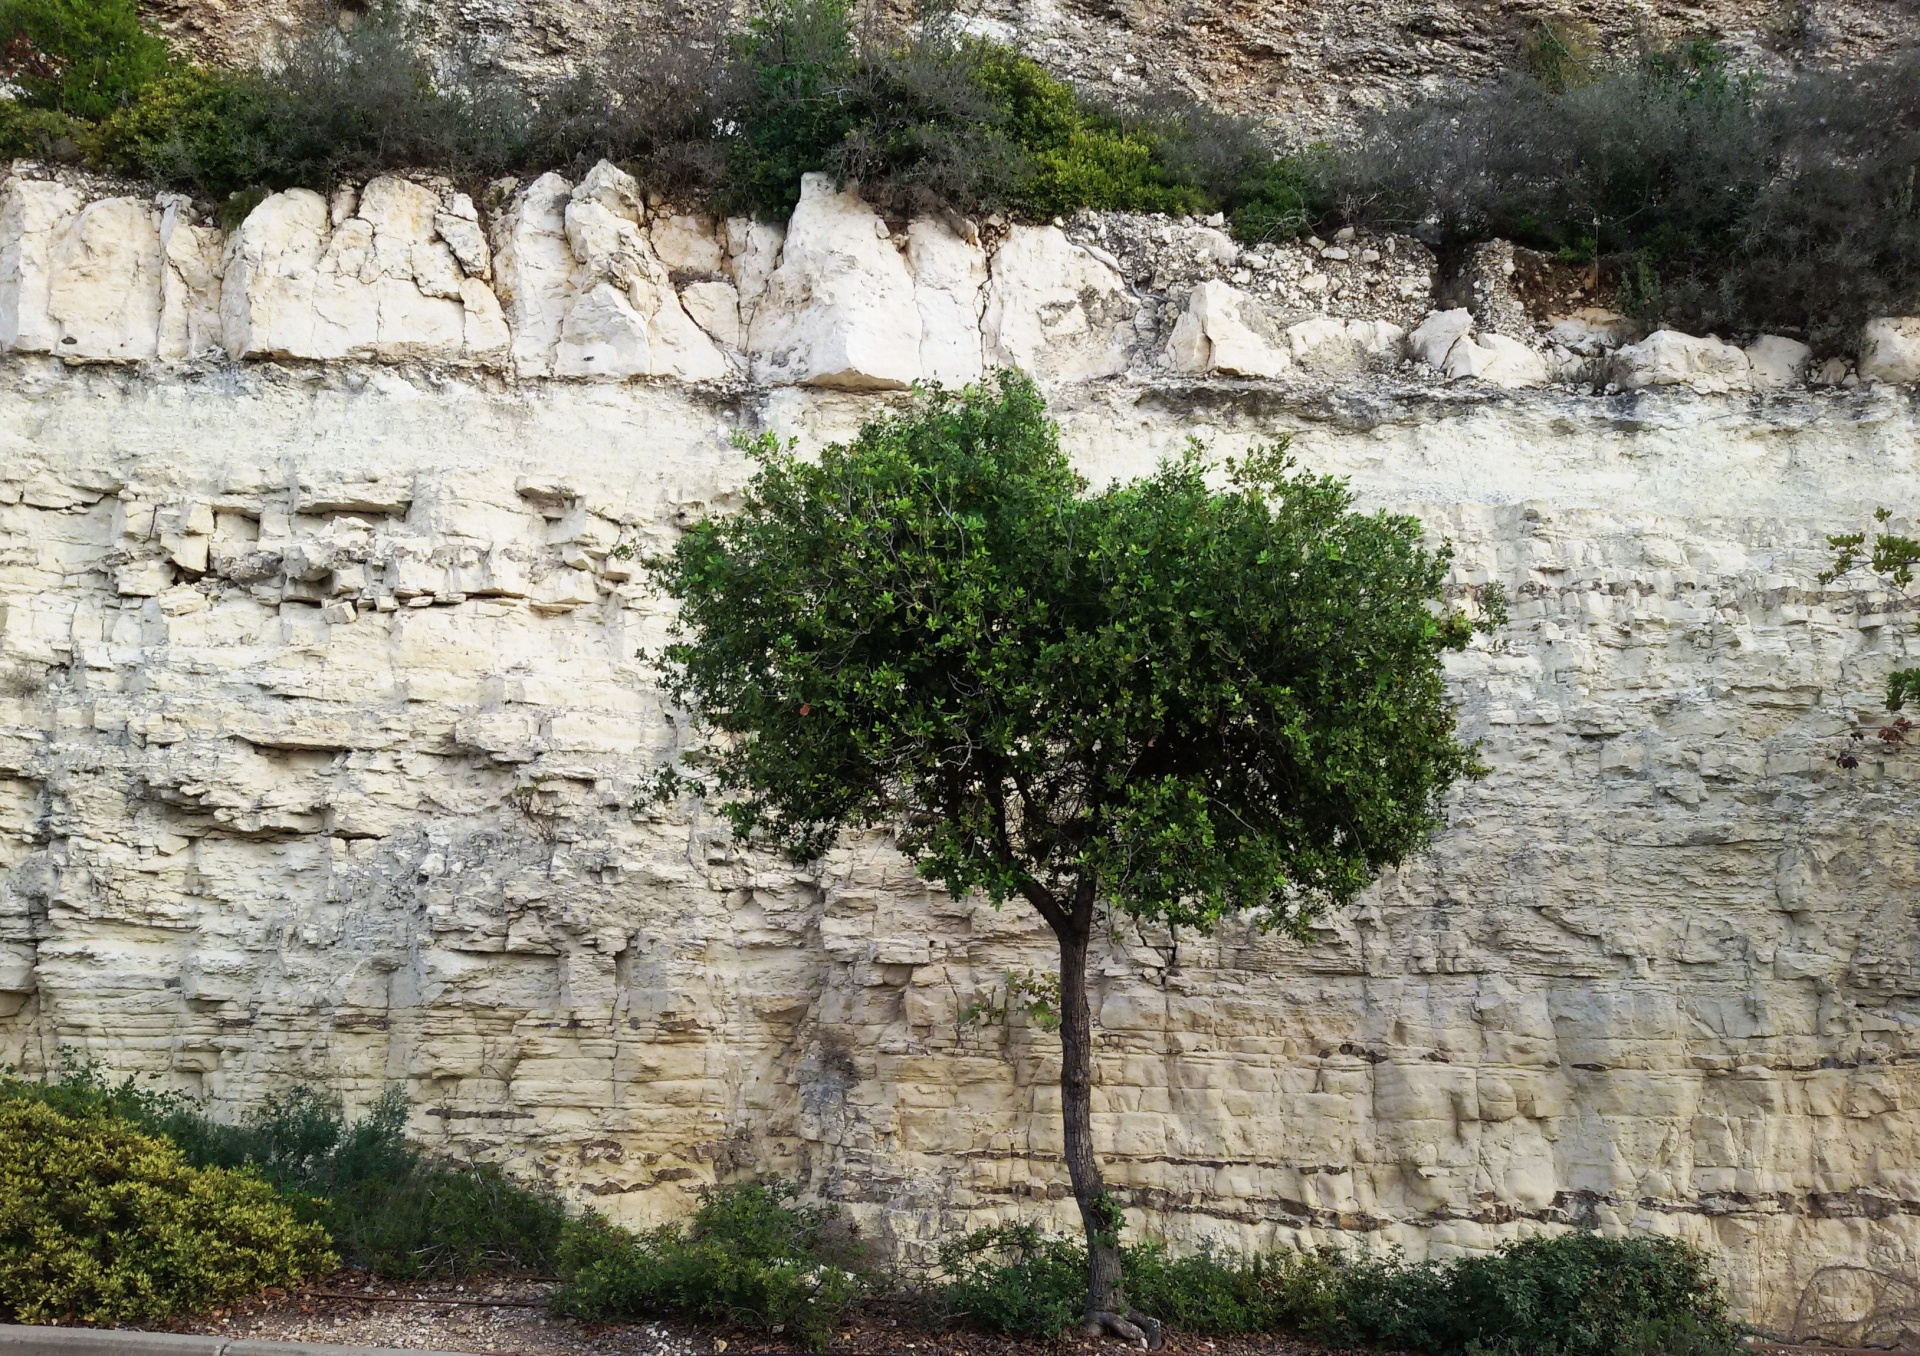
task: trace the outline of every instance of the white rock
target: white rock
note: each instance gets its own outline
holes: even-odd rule
[[[691,381],[716,380],[728,374],[728,363],[710,338],[687,314],[638,219],[638,189],[629,175],[602,161],[575,190],[565,212],[565,227],[576,265],[573,282],[579,290],[566,315],[552,365],[554,375],[623,379],[639,376],[669,376]]]
[[[1407,338],[1414,357],[1428,366],[1444,370],[1448,355],[1456,343],[1470,332],[1473,326],[1472,313],[1464,307],[1430,314]]]
[[[1286,336],[1248,295],[1224,282],[1211,279],[1192,288],[1176,322],[1168,346],[1168,360],[1176,371],[1197,375],[1217,372],[1241,377],[1274,378],[1291,367],[1293,362]]]
[[[908,227],[907,261],[914,280],[916,302],[922,322],[920,361],[923,379],[954,387],[979,380],[984,371],[981,320],[984,291],[989,274],[986,256],[979,246],[961,237],[942,221],[920,218]]]
[[[144,200],[117,196],[91,202],[59,233],[49,257],[50,277],[46,308],[59,337],[51,351],[70,358],[112,361],[145,361],[157,357],[163,273],[159,210]]]
[[[52,258],[57,239],[85,204],[78,191],[58,183],[10,177],[0,184],[0,348],[42,353],[54,351],[63,336],[47,310],[53,273]]]
[[[1509,390],[1542,385],[1549,378],[1546,363],[1541,354],[1516,340],[1496,333],[1463,336],[1449,351],[1443,370],[1448,379],[1474,378]]]
[[[495,291],[512,333],[512,356],[516,371],[524,378],[551,374],[555,350],[574,294],[575,259],[567,235],[565,218],[573,186],[559,175],[548,172],[520,191],[496,221],[494,240]]]
[[[1920,317],[1880,318],[1869,321],[1863,330],[1858,371],[1861,379],[1893,383],[1920,383]]]
[[[221,306],[225,346],[230,358],[346,356],[358,343],[370,346],[377,331],[377,313],[370,309],[349,317],[344,307],[331,306],[324,325],[315,312],[319,264],[328,244],[329,215],[327,202],[311,190],[295,189],[271,195],[256,207],[230,237],[226,246]]]
[[[1059,228],[1015,225],[993,255],[983,325],[988,364],[1014,367],[1044,381],[1086,380],[1119,373],[1127,367],[1138,303],[1117,273],[1071,243]]]
[[[156,356],[165,359],[190,359],[217,352],[222,348],[220,309],[221,285],[221,258],[226,238],[218,228],[192,224],[190,201],[174,194],[165,201],[159,229],[164,264]]]
[[[1794,387],[1805,384],[1812,354],[1809,345],[1781,336],[1763,335],[1744,350],[1751,368],[1750,383],[1757,389]]]
[[[706,280],[690,284],[681,290],[681,303],[691,318],[717,342],[725,348],[736,351],[744,350],[745,336],[741,322],[739,298],[735,285],[725,280]]]
[[[455,193],[447,209],[436,212],[434,219],[435,230],[452,252],[462,269],[468,276],[486,280],[491,278],[491,251],[479,223],[477,211],[467,194]]]
[[[461,299],[463,314],[462,344],[467,356],[478,361],[487,362],[504,360],[509,356],[512,336],[498,299],[492,289],[478,278],[468,277],[461,282]]]
[[[654,215],[648,220],[647,229],[654,252],[670,271],[686,273],[711,274],[720,272],[725,256],[716,234],[716,223],[709,217],[693,215]]]
[[[801,199],[788,225],[781,259],[753,313],[748,333],[755,379],[773,384],[817,385],[851,389],[902,388],[919,379],[922,327],[912,278],[900,253],[874,230],[884,223],[852,193],[836,192],[829,176],[809,173],[803,180]]]
[[[1405,348],[1406,331],[1388,322],[1348,320],[1331,317],[1316,317],[1287,327],[1286,340],[1294,362],[1316,372],[1349,374],[1363,371],[1373,359],[1397,360]]]
[[[779,263],[785,236],[785,227],[776,223],[757,222],[746,218],[731,218],[726,222],[727,254],[724,267],[735,283],[738,292],[742,324],[750,327],[755,309]]]
[[[1694,337],[1670,330],[1659,330],[1637,344],[1620,348],[1614,356],[1613,379],[1624,390],[1661,385],[1686,384],[1701,392],[1722,392],[1748,389],[1751,384],[1751,365],[1744,351],[1711,337]]]
[[[1631,334],[1632,323],[1626,316],[1604,308],[1586,307],[1556,320],[1549,330],[1548,338],[1579,356],[1590,357],[1616,349],[1626,343]]]

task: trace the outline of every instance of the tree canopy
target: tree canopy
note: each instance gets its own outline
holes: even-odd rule
[[[977,887],[997,903],[1039,889],[1058,897],[1091,872],[1108,904],[1142,919],[1205,928],[1230,911],[1257,910],[1264,923],[1296,928],[1319,907],[1344,901],[1423,842],[1439,822],[1441,796],[1474,762],[1457,740],[1437,655],[1466,644],[1470,624],[1436,609],[1450,553],[1425,549],[1416,519],[1356,512],[1344,482],[1297,471],[1279,443],[1230,465],[1227,487],[1213,487],[1197,446],[1142,480],[1092,492],[1064,457],[1036,390],[1006,376],[992,389],[928,393],[913,413],[872,423],[812,463],[765,436],[750,447],[760,467],[739,513],[695,526],[660,566],[666,590],[681,601],[680,638],[666,650],[669,692],[727,738],[700,760],[737,831],[814,858],[846,827],[890,828],[923,873],[959,895]]]

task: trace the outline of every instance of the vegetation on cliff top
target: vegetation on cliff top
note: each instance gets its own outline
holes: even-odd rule
[[[1241,240],[1279,238],[1345,222],[1414,231],[1443,249],[1500,236],[1623,276],[1622,302],[1643,321],[1744,337],[1763,330],[1803,336],[1825,350],[1844,345],[1867,317],[1920,310],[1920,55],[1798,75],[1773,89],[1735,73],[1713,43],[1697,39],[1618,61],[1595,56],[1576,28],[1544,23],[1533,30],[1509,79],[1371,115],[1337,146],[1276,152],[1286,128],[1222,115],[1166,92],[1122,102],[1075,88],[1008,47],[970,36],[940,15],[905,29],[854,18],[847,0],[769,0],[731,27],[674,14],[630,34],[572,78],[534,89],[453,51],[431,55],[413,21],[387,0],[352,21],[310,25],[260,71],[215,70],[186,63],[140,25],[133,0],[0,0],[0,74],[16,97],[0,100],[0,155],[77,159],[243,207],[264,191],[404,168],[438,169],[462,180],[616,160],[657,191],[707,200],[723,211],[781,217],[794,204],[803,172],[828,171],[901,214],[937,206],[1040,220],[1084,208],[1225,215]]]

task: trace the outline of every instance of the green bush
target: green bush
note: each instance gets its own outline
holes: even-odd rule
[[[69,1117],[44,1104],[17,1099],[0,1103],[0,1307],[18,1322],[155,1323],[241,1298],[268,1285],[290,1284],[335,1266],[323,1228],[301,1221],[271,1186],[249,1172],[193,1168],[175,1145],[106,1115]]]
[[[1700,38],[1616,64],[1598,62],[1575,40],[1538,40],[1533,71],[1483,88],[1440,96],[1373,117],[1317,174],[1342,217],[1357,223],[1416,231],[1443,248],[1501,236],[1579,262],[1605,258],[1623,267],[1626,306],[1646,322],[1744,337],[1765,330],[1804,337],[1825,352],[1848,345],[1861,323],[1874,315],[1912,313],[1920,299],[1920,56],[1800,74],[1774,89],[1733,73],[1722,50]]]
[[[1444,1263],[1352,1258],[1334,1252],[1234,1254],[1210,1250],[1175,1258],[1157,1244],[1133,1244],[1122,1252],[1129,1303],[1182,1331],[1217,1335],[1293,1332],[1331,1343],[1417,1350],[1436,1356],[1626,1356],[1630,1353],[1731,1356],[1736,1346],[1721,1294],[1699,1253],[1673,1240],[1642,1237],[1612,1239],[1580,1233],[1511,1243],[1491,1255]],[[1087,1257],[1079,1242],[1045,1235],[1030,1224],[984,1229],[942,1248],[938,1305],[945,1318],[1016,1336],[1052,1339],[1079,1323],[1085,1297]]]
[[[855,1239],[831,1210],[798,1203],[791,1184],[719,1186],[705,1191],[690,1222],[635,1234],[593,1220],[573,1231],[560,1264],[565,1284],[551,1302],[559,1312],[593,1322],[663,1316],[726,1322],[774,1333],[817,1350],[859,1297],[870,1289],[872,1279]]]
[[[145,86],[165,73],[171,61],[165,42],[143,29],[134,0],[0,0],[0,79],[19,90],[19,101],[29,108],[54,111],[78,119],[102,119],[131,101]]]
[[[0,100],[0,163],[17,156],[45,160],[63,160],[77,158],[80,151],[79,139],[84,133],[84,124],[56,110],[33,108],[16,101]]]
[[[132,1078],[110,1084],[95,1065],[70,1062],[46,1084],[11,1078],[0,1080],[0,1105],[33,1100],[70,1115],[112,1118],[173,1142],[192,1166],[250,1170],[285,1195],[300,1217],[325,1228],[345,1263],[393,1278],[464,1275],[499,1267],[552,1271],[568,1219],[557,1197],[519,1185],[491,1164],[442,1164],[405,1141],[405,1101],[398,1089],[388,1089],[364,1118],[348,1123],[339,1101],[300,1087],[268,1099],[236,1125],[213,1121],[186,1098],[142,1088]]]

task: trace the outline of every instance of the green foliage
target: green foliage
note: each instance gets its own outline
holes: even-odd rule
[[[1344,1334],[1371,1345],[1411,1348],[1446,1356],[1478,1350],[1525,1352],[1532,1356],[1613,1356],[1650,1340],[1657,1352],[1662,1334],[1685,1332],[1697,1351],[1736,1351],[1735,1333],[1725,1314],[1724,1298],[1701,1253],[1676,1240],[1656,1237],[1607,1238],[1587,1232],[1508,1243],[1493,1254],[1442,1264],[1406,1264],[1394,1259],[1347,1263],[1341,1282],[1341,1327]]]
[[[19,101],[0,100],[0,161],[21,157],[45,160],[64,160],[76,158],[80,150],[78,139],[83,133],[84,125],[65,114],[54,110],[30,107]]]
[[[0,1101],[0,1307],[19,1322],[154,1323],[235,1300],[269,1285],[291,1284],[336,1265],[322,1227],[301,1221],[271,1186],[249,1172],[194,1168],[177,1147],[108,1114],[68,1116],[43,1103],[17,1097]]]
[[[1822,350],[1842,347],[1871,315],[1908,313],[1920,297],[1920,58],[1910,55],[1835,71],[1806,71],[1770,90],[1731,69],[1724,51],[1701,38],[1624,61],[1601,61],[1574,29],[1539,29],[1528,52],[1533,73],[1375,115],[1323,168],[1321,178],[1341,215],[1354,222],[1419,232],[1443,247],[1502,236],[1568,259],[1611,258],[1623,267],[1626,303],[1647,322],[1742,335],[1761,330],[1802,335]]]
[[[856,1242],[832,1210],[798,1203],[791,1184],[719,1186],[705,1190],[691,1221],[634,1234],[594,1220],[572,1233],[560,1263],[565,1285],[552,1301],[557,1311],[593,1322],[664,1316],[726,1322],[779,1334],[812,1349],[821,1348],[858,1297],[871,1288],[872,1279]]]
[[[810,463],[764,439],[749,449],[761,465],[739,514],[695,526],[655,571],[681,605],[678,638],[666,651],[668,691],[730,739],[694,759],[741,836],[758,834],[803,858],[822,852],[842,826],[890,826],[926,877],[1000,901],[1097,877],[1103,899],[1129,914],[1203,929],[1231,910],[1254,909],[1269,924],[1301,930],[1318,907],[1350,898],[1382,867],[1418,847],[1438,821],[1441,795],[1476,766],[1454,737],[1438,656],[1468,642],[1465,622],[1433,613],[1449,554],[1424,550],[1415,519],[1356,513],[1343,482],[1297,473],[1277,446],[1230,467],[1231,487],[1216,491],[1195,448],[1143,480],[1090,493],[1065,459],[1035,388],[1010,373],[990,387],[926,394],[910,414],[873,423]]]
[[[14,85],[26,107],[57,112],[76,119],[102,119],[131,101],[145,86],[168,70],[169,56],[165,42],[143,29],[134,0],[0,0],[0,81]]]
[[[236,1125],[214,1121],[183,1096],[144,1089],[131,1078],[111,1084],[94,1064],[70,1061],[46,1084],[0,1078],[0,1104],[35,1101],[67,1114],[115,1119],[173,1142],[192,1166],[240,1169],[256,1174],[284,1194],[302,1218],[324,1226],[345,1263],[398,1279],[427,1275],[463,1275],[500,1266],[551,1270],[567,1223],[563,1206],[551,1195],[520,1186],[491,1164],[442,1164],[405,1141],[405,1101],[398,1089],[388,1089],[364,1118],[348,1123],[339,1101],[300,1087],[268,1099]]]
[[[1882,506],[1873,515],[1882,528],[1875,532],[1871,551],[1867,549],[1865,532],[1828,535],[1827,542],[1834,552],[1832,564],[1818,575],[1819,583],[1829,585],[1864,566],[1886,586],[1902,594],[1911,586],[1920,557],[1920,539],[1883,530],[1893,513]],[[1893,670],[1887,677],[1886,704],[1890,711],[1900,712],[1907,700],[1920,696],[1920,667]],[[1880,732],[1889,744],[1904,742],[1905,729],[1900,721]],[[1857,760],[1844,753],[1840,760],[1843,767],[1857,766]],[[1899,738],[1887,739],[1889,733],[1897,734]]]
[[[1152,1243],[1124,1248],[1125,1290],[1131,1302],[1186,1332],[1218,1335],[1295,1332],[1326,1343],[1424,1351],[1436,1356],[1508,1353],[1518,1356],[1731,1355],[1737,1349],[1721,1293],[1699,1253],[1673,1240],[1641,1236],[1619,1240],[1578,1233],[1512,1243],[1489,1255],[1443,1264],[1353,1258],[1332,1252],[1232,1254],[1209,1250],[1177,1259]],[[938,1306],[949,1319],[1016,1336],[1047,1338],[1060,1335],[1079,1322],[1086,1289],[1086,1256],[1080,1243],[1043,1234],[1032,1225],[1002,1225],[943,1246]]]

